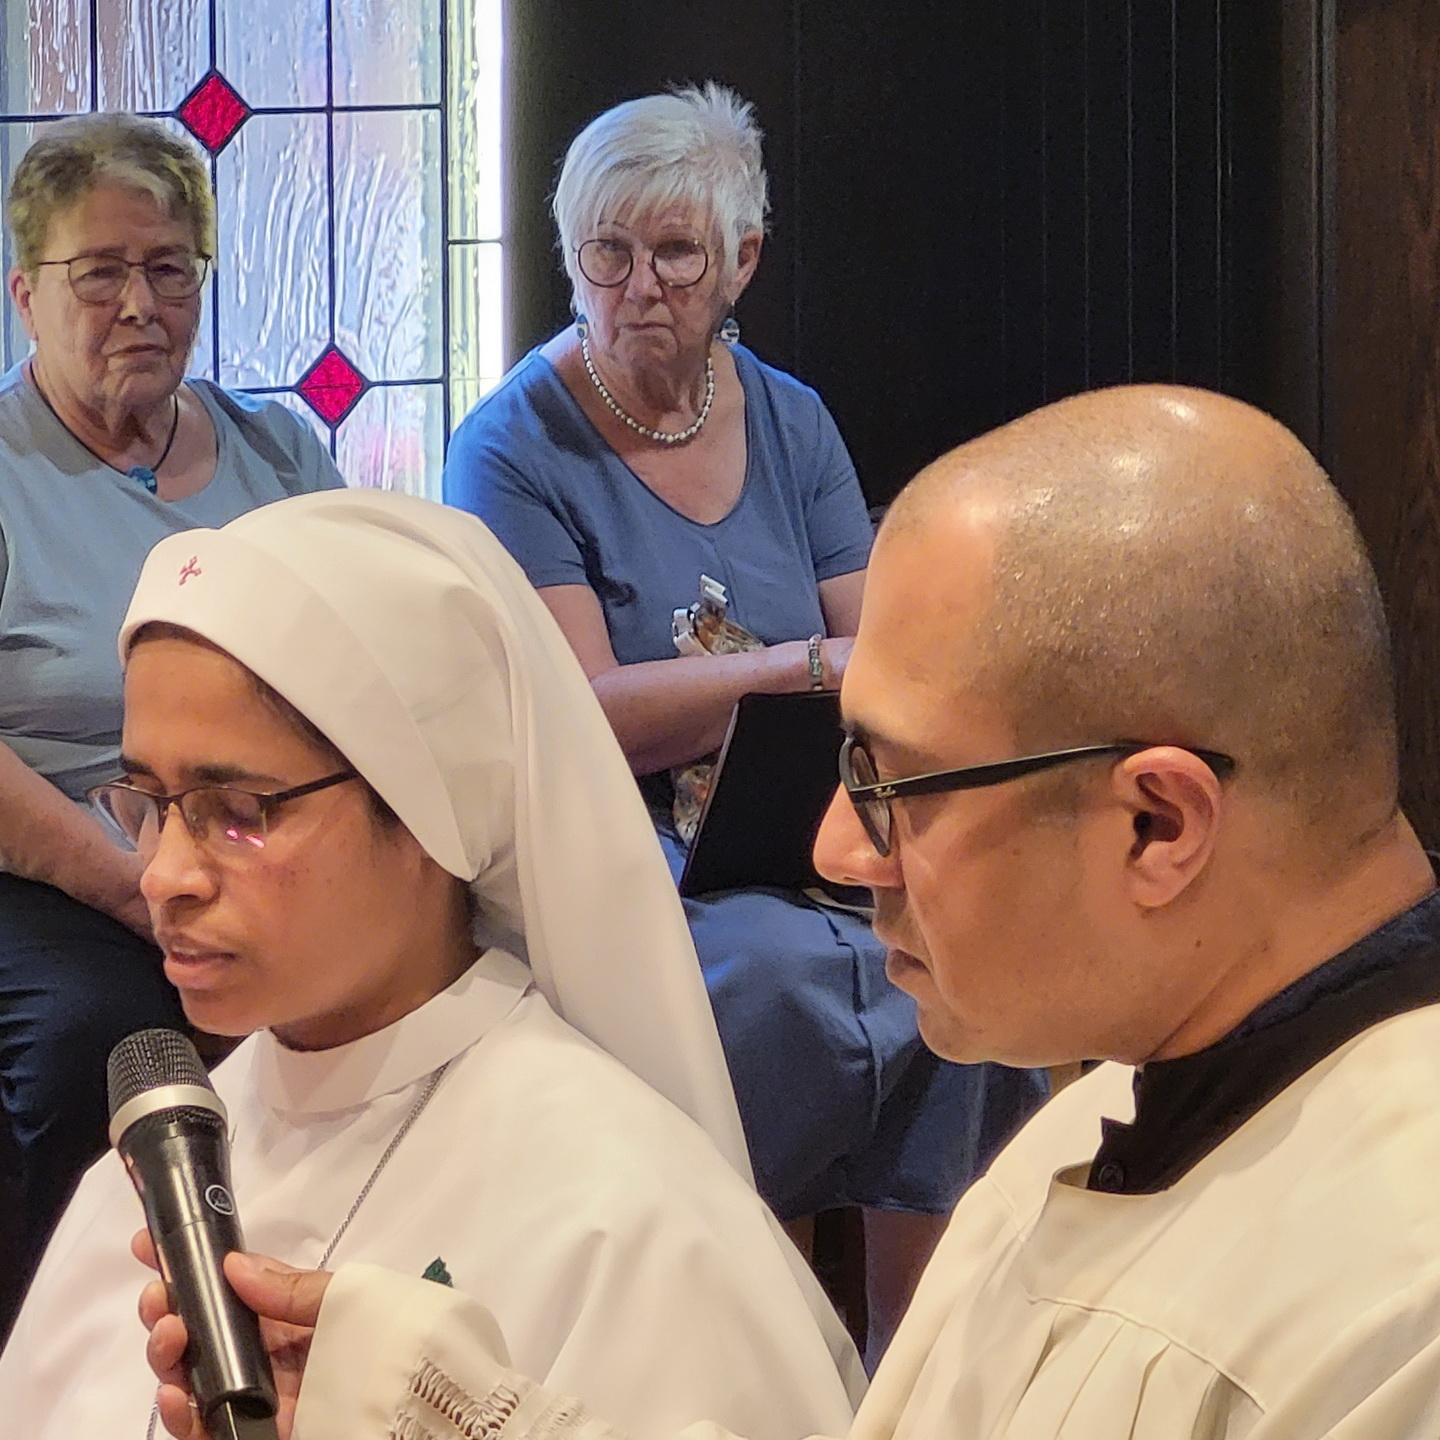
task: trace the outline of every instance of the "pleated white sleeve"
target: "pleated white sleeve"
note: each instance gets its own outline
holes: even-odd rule
[[[356,1264],[340,1268],[328,1289],[297,1409],[293,1440],[635,1440],[598,1418],[588,1415],[577,1400],[553,1394],[509,1369],[506,1344],[492,1316],[483,1306],[453,1289],[370,1265]],[[685,1440],[734,1440],[727,1431],[704,1421],[681,1432]]]

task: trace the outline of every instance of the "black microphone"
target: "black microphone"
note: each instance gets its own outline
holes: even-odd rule
[[[158,1028],[132,1033],[115,1046],[108,1059],[109,1139],[120,1155],[140,1197],[171,1304],[187,1326],[188,1343],[184,1358],[199,1414],[215,1440],[275,1440],[276,1393],[257,1318],[235,1295],[221,1269],[226,1252],[245,1249],[230,1182],[226,1113],[190,1040],[176,1031]]]

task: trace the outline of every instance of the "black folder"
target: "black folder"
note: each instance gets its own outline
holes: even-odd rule
[[[680,884],[681,895],[691,897],[723,890],[755,886],[804,889],[820,883],[810,855],[822,817],[838,786],[838,754],[843,737],[836,691],[743,695],[734,710]]]

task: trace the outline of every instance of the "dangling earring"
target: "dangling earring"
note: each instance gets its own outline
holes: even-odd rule
[[[721,342],[731,346],[735,345],[740,339],[740,326],[732,310],[721,323],[718,333],[718,337]]]
[[[575,322],[575,329],[577,336],[582,342],[588,339],[589,333],[589,323],[585,314],[582,312],[577,315]]]

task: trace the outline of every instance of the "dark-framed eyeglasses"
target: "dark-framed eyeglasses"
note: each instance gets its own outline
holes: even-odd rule
[[[130,271],[141,269],[153,294],[160,300],[177,301],[193,297],[203,285],[212,256],[178,251],[137,262],[131,262],[117,256],[102,254],[79,255],[68,259],[37,262],[37,267],[65,266],[72,291],[83,304],[110,304],[121,295],[129,281]]]
[[[677,238],[663,241],[649,251],[648,261],[660,283],[669,288],[688,288],[698,283],[708,271],[709,257],[707,248],[698,241]],[[576,248],[577,262],[581,272],[590,283],[602,288],[618,287],[629,279],[635,264],[635,252],[629,243],[619,238],[597,237],[585,241]]]
[[[1075,761],[1103,755],[1122,757],[1155,747],[1159,742],[1125,741],[1079,747],[881,782],[872,757],[861,739],[848,735],[840,749],[839,768],[841,781],[871,842],[882,857],[889,856],[892,823],[891,802],[905,797],[989,787]],[[1222,780],[1232,773],[1236,763],[1232,757],[1217,751],[1181,746],[1199,758]]]
[[[192,839],[213,851],[242,856],[264,850],[273,816],[282,805],[358,777],[357,772],[349,769],[278,792],[263,793],[226,785],[199,785],[172,795],[158,794],[118,781],[97,786],[87,791],[87,801],[106,822],[142,854],[155,849],[171,806],[178,808]]]

